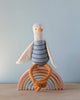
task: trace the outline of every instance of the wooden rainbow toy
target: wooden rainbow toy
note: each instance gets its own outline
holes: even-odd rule
[[[52,73],[49,79],[48,78],[48,83],[45,89],[52,90],[63,90],[64,88],[64,84],[62,79],[58,73],[56,71],[52,70]],[[34,90],[34,88],[31,78],[30,80],[29,71],[28,69],[21,77],[19,81],[18,85],[17,89],[18,87],[18,90]],[[34,76],[36,80],[40,80],[41,79],[45,77],[43,76],[46,76],[48,72],[46,69],[47,68],[41,67],[39,67],[33,71],[33,76]]]

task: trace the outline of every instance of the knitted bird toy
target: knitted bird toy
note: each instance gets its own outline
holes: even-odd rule
[[[18,64],[22,64],[27,62],[31,60],[32,60],[33,65],[30,69],[28,75],[29,73],[29,76],[32,81],[34,85],[33,85],[35,90],[38,92],[41,88],[43,88],[47,87],[48,83],[48,80],[51,76],[53,72],[52,68],[47,64],[48,62],[48,60],[50,60],[53,66],[56,68],[56,66],[51,54],[50,50],[46,41],[46,40],[43,39],[43,26],[40,24],[34,24],[33,26],[34,40],[24,52],[16,63]],[[40,79],[42,80],[37,80],[35,79],[33,73],[35,72],[33,71],[39,68],[42,68],[43,65],[47,71],[47,73],[44,78]],[[61,81],[62,83],[63,84],[62,79]],[[63,89],[63,85],[62,86],[62,90]],[[21,80],[19,81],[22,81],[22,77]],[[27,77],[24,75],[23,75],[23,76]],[[39,70],[38,73],[40,72]]]

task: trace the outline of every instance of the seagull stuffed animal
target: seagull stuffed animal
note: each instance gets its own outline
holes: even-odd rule
[[[34,87],[36,91],[38,91],[42,88],[45,88],[47,85],[47,81],[51,75],[52,71],[51,67],[47,64],[48,60],[50,59],[51,62],[54,67],[56,68],[56,66],[51,54],[50,50],[46,41],[44,40],[43,39],[43,26],[40,24],[34,24],[33,27],[34,36],[34,40],[24,52],[16,63],[18,64],[22,64],[27,62],[31,60],[32,60],[33,64],[33,65],[30,69],[29,73],[30,77],[31,78],[33,83],[34,83]],[[49,73],[48,74],[44,79],[38,81],[36,80],[35,79],[32,74],[33,74],[32,71],[39,66],[43,66],[42,65],[47,68]]]
[[[33,64],[43,65],[43,64],[47,63],[50,58],[50,60],[52,65],[56,68],[56,66],[52,56],[48,45],[46,40],[43,40],[43,26],[40,24],[34,24],[33,26],[34,40],[23,53],[19,59],[16,63],[19,64],[23,64],[31,60],[32,60]]]

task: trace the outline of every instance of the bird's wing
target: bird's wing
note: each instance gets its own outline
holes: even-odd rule
[[[50,60],[52,65],[56,68],[58,67],[56,66],[53,58],[50,50],[48,44],[46,40],[45,43],[46,41],[46,46],[48,54]]]
[[[17,64],[23,64],[31,60],[32,53],[33,45],[33,41],[28,47],[22,54],[21,56],[16,63]]]

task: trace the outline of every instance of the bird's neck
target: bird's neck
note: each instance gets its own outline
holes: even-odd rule
[[[34,40],[39,41],[39,40],[43,40],[43,33],[34,33]]]

